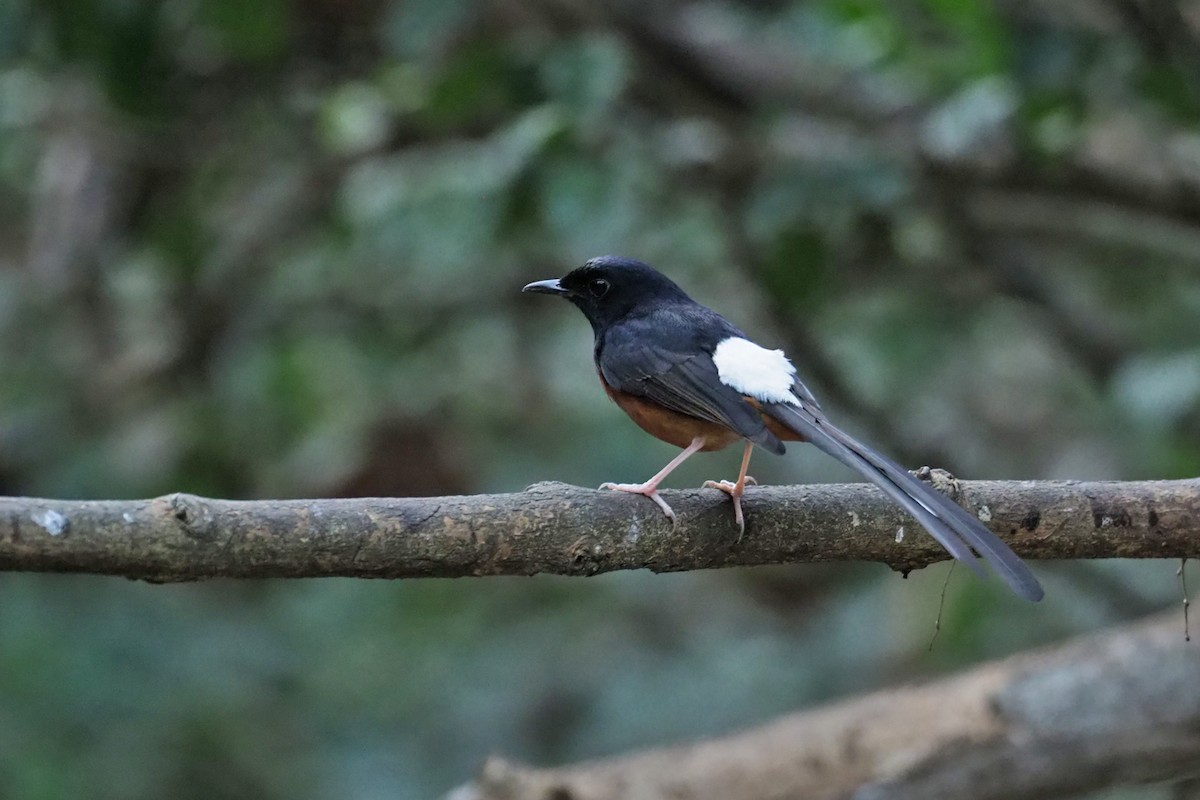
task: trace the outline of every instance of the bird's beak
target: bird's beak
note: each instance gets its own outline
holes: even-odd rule
[[[550,279],[531,283],[523,287],[522,293],[542,293],[560,295],[565,295],[569,292],[561,285],[559,280],[555,279]]]

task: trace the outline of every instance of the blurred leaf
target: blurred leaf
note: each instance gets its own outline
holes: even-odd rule
[[[1200,76],[1183,74],[1182,70],[1170,64],[1157,63],[1145,66],[1141,80],[1142,90],[1149,99],[1157,103],[1172,118],[1177,122],[1186,125],[1195,125],[1200,119],[1200,96],[1196,95],[1200,87]]]
[[[509,113],[513,113],[522,102],[536,99],[533,94],[535,75],[494,40],[474,41],[458,51],[451,62],[430,82],[428,100],[421,112],[421,118],[431,131],[439,133],[467,126],[490,126]]]
[[[994,4],[975,2],[971,0],[922,0],[922,5],[957,38],[945,65],[948,71],[958,69],[966,76],[981,76],[1005,71],[1010,65],[1010,45],[1008,31],[1001,18],[999,10]]]
[[[545,225],[575,262],[607,252],[617,243],[627,240],[636,226],[641,209],[641,186],[636,154],[628,154],[629,161],[622,163],[606,163],[584,153],[560,153],[552,155],[539,175],[540,203]]]
[[[51,0],[38,9],[51,27],[56,45],[67,60],[96,64],[115,105],[143,115],[163,110],[163,91],[170,69],[159,41],[159,18],[154,4],[128,3],[117,0]]]
[[[1000,78],[985,78],[972,84],[949,99],[927,118],[923,132],[923,141],[927,149],[937,157],[947,160],[959,160],[971,157],[978,158],[998,149],[996,144],[1005,140],[1004,130],[1012,121],[1017,109],[1018,95],[1009,80]]]
[[[288,0],[203,0],[198,6],[203,21],[212,27],[225,49],[237,59],[252,62],[266,62],[275,60],[283,54],[289,34],[290,20],[290,5]]]
[[[30,0],[8,0],[0,5],[0,61],[14,58],[22,52],[29,33],[26,26],[30,23]]]
[[[1150,354],[1131,360],[1114,379],[1114,391],[1126,409],[1143,423],[1155,427],[1169,427],[1178,422],[1184,415],[1200,411],[1200,351],[1183,351],[1169,354]]]
[[[831,278],[835,271],[831,264],[828,249],[818,231],[798,229],[784,230],[776,240],[764,265],[764,290],[779,301],[795,309],[810,307],[819,302],[829,292]]]
[[[322,132],[331,149],[342,154],[351,154],[373,149],[383,144],[390,130],[391,124],[390,111],[384,94],[373,86],[363,83],[351,83],[343,86],[331,95],[322,113]]]
[[[442,51],[466,20],[473,4],[464,0],[407,0],[390,4],[388,13],[382,27],[385,42],[395,54],[403,58],[431,61],[444,55]]]
[[[421,278],[410,289],[430,297],[444,296],[461,283],[461,273],[476,266],[509,214],[504,195],[561,126],[559,115],[551,108],[533,108],[486,139],[478,142],[459,142],[365,162],[348,175],[341,194],[348,220],[364,234],[363,239],[381,257],[411,265]]]
[[[589,35],[575,41],[563,43],[550,52],[540,66],[540,71],[549,95],[564,105],[567,114],[584,136],[606,128],[605,117],[615,111],[614,106],[627,85],[630,68],[629,57],[620,40],[610,35]]]

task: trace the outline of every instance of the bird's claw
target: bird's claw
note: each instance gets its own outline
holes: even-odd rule
[[[717,488],[726,491],[731,491],[736,485],[735,483],[727,480],[717,481],[705,481],[701,488]],[[743,480],[743,485],[759,485],[759,483],[753,476],[747,475]]]
[[[701,488],[714,488],[725,492],[730,495],[734,505],[735,519],[739,532],[737,541],[739,544],[744,535],[744,518],[741,506],[741,498],[744,491],[744,482],[741,486],[728,480],[716,481],[709,480],[703,484]],[[745,483],[758,483],[748,475],[745,479]]]
[[[648,484],[626,484],[606,482],[598,488],[643,495],[654,501],[671,522],[673,527],[678,523],[675,513],[658,492],[656,487]]]

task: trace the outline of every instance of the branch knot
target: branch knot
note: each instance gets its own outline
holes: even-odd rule
[[[198,496],[181,493],[176,493],[166,498],[170,511],[183,533],[190,538],[205,542],[212,542],[218,539],[214,516],[207,502]]]

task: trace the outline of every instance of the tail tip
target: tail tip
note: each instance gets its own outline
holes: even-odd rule
[[[1045,594],[1044,590],[1038,581],[1035,579],[1031,582],[1023,585],[1016,590],[1019,596],[1032,602],[1039,602],[1043,599]]]
[[[1018,573],[1002,574],[1006,582],[1015,594],[1024,599],[1034,602],[1040,602],[1044,597],[1045,593],[1043,588],[1032,572],[1026,568]]]

